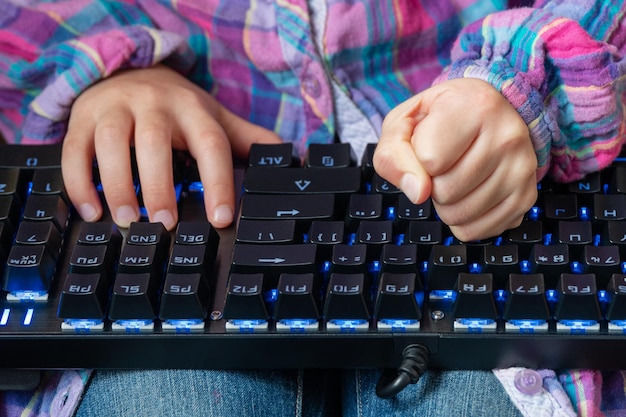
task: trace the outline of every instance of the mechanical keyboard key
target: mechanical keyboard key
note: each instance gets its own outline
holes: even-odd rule
[[[350,230],[356,230],[362,220],[379,220],[382,215],[382,196],[379,194],[352,194],[350,197],[346,217],[346,223]]]
[[[509,243],[518,245],[519,255],[520,259],[529,259],[533,248],[537,244],[541,244],[543,241],[543,227],[542,222],[525,220],[516,228],[510,230],[505,233],[505,240]]]
[[[453,245],[449,246],[441,245],[435,245],[432,249],[430,259],[428,263],[427,280],[427,286],[429,291],[444,290],[452,290],[456,285],[458,274],[464,272],[468,272],[466,246],[462,245]]]
[[[442,244],[444,239],[443,224],[438,221],[414,221],[409,223],[408,242],[418,246],[418,255],[419,261],[425,261],[429,259],[432,247]]]
[[[121,252],[119,260],[118,271],[123,273],[134,274],[146,273],[161,276],[161,263],[158,261],[159,257],[156,246],[125,245]]]
[[[255,143],[251,145],[248,159],[248,163],[250,167],[277,168],[289,167],[296,165],[295,162],[293,144],[288,142],[287,143],[275,144],[263,144]]]
[[[366,288],[365,274],[349,274],[333,273],[330,277],[325,297],[323,314],[326,321],[326,329],[330,332],[354,332],[367,331],[369,328],[370,310],[367,294],[370,288]]]
[[[66,226],[69,214],[69,208],[60,195],[39,195],[31,194],[28,198],[25,205],[23,215],[23,220],[36,221],[51,221],[59,231],[63,232]]]
[[[349,245],[345,244],[333,245],[333,250],[330,268],[331,272],[344,273],[366,273],[368,268],[367,261],[367,246],[362,244]]]
[[[603,240],[607,242],[607,244],[617,246],[620,252],[620,259],[626,259],[626,222],[616,221],[618,222],[611,221],[607,223],[605,228],[603,231]]]
[[[71,272],[80,274],[99,273],[103,274],[105,278],[110,278],[113,271],[114,256],[110,248],[105,245],[76,245],[72,251],[69,262],[69,271]]]
[[[144,222],[132,222],[129,228],[126,240],[127,245],[147,246],[148,245],[157,247],[157,252],[161,252],[169,247],[170,240],[170,236],[162,223]]]
[[[6,225],[7,228],[10,229],[11,234],[13,234],[19,223],[21,211],[21,206],[17,202],[17,198],[13,196],[0,195],[0,222]]]
[[[345,223],[341,221],[313,221],[307,234],[309,243],[317,245],[317,257],[320,262],[331,260],[333,248],[336,244],[341,244],[344,240]]]
[[[417,245],[411,244],[401,245],[387,244],[383,246],[380,261],[380,268],[381,272],[398,273],[418,273],[417,262]]]
[[[242,219],[270,220],[291,219],[302,221],[323,220],[329,220],[334,218],[335,204],[335,196],[331,194],[317,195],[268,195],[246,194],[242,200],[241,215]]]
[[[401,228],[404,228],[410,221],[424,221],[430,219],[433,211],[431,198],[420,204],[415,204],[410,201],[406,195],[402,193],[398,197],[396,208],[396,225]]]
[[[420,326],[420,321],[422,316],[421,307],[424,297],[423,287],[418,277],[415,273],[383,273],[380,278],[373,315],[377,322],[377,327],[379,331],[388,332],[406,332],[419,330]]]
[[[373,193],[379,194],[383,196],[383,204],[386,206],[394,206],[396,201],[402,193],[399,188],[398,188],[388,181],[386,180],[376,173],[374,173],[371,184]]]
[[[607,286],[607,293],[608,303],[606,313],[605,315],[608,322],[608,328],[609,332],[613,332],[624,333],[626,330],[626,274],[613,274]]]
[[[561,275],[557,288],[557,293],[558,299],[554,311],[554,317],[557,322],[557,332],[577,333],[596,332],[600,330],[599,322],[602,318],[597,293],[596,280],[594,274],[574,274],[566,273]]]
[[[88,245],[98,245],[103,244],[111,246],[114,250],[120,248],[122,237],[120,232],[114,222],[100,221],[102,222],[85,222],[81,223],[77,240],[77,244]]]
[[[236,243],[294,243],[296,223],[296,220],[276,220],[272,221],[256,220],[240,219],[237,229]]]
[[[20,207],[25,200],[28,181],[24,172],[17,168],[0,168],[0,196],[13,197]]]
[[[308,147],[304,165],[307,167],[332,168],[339,168],[348,167],[354,165],[354,157],[352,153],[352,147],[347,143],[341,143],[321,144],[311,143]]]
[[[581,256],[584,246],[592,244],[593,242],[592,223],[589,221],[560,221],[558,224],[558,234],[557,238],[558,242],[569,245],[571,258],[576,259]]]
[[[533,248],[530,259],[531,273],[543,273],[547,288],[554,289],[557,283],[560,274],[570,272],[570,259],[568,246],[563,244],[549,245],[536,244]]]
[[[209,249],[209,253],[215,252],[219,244],[219,236],[217,232],[209,222],[203,221],[181,221],[178,225],[175,234],[175,243],[187,245],[206,245]]]
[[[57,257],[58,258],[61,247],[61,235],[59,231],[52,223],[47,221],[41,222],[33,222],[25,221],[20,223],[15,238],[15,244],[22,245],[44,245],[56,261]]]
[[[622,220],[626,219],[626,194],[594,194],[594,219],[600,221],[607,221]]]
[[[263,293],[265,285],[263,274],[258,273],[250,274],[246,274],[232,273],[229,278],[225,303],[223,313],[223,318],[227,320],[226,331],[267,331],[268,327],[269,313],[264,298]]]
[[[172,273],[168,273],[166,277],[160,301],[159,317],[163,322],[163,329],[169,331],[187,332],[188,331],[198,331],[203,329],[204,325],[203,321],[207,316],[210,299],[210,291],[205,278],[199,273],[188,273],[184,274]]]
[[[60,168],[47,168],[45,169],[40,169],[35,171],[33,175],[31,192],[34,194],[49,195],[59,195],[67,202],[69,202],[65,193],[65,188],[63,183],[62,172]]]
[[[367,259],[369,262],[380,259],[381,250],[384,245],[391,243],[392,237],[392,222],[387,220],[383,221],[375,221],[365,220],[361,222],[357,231],[357,243],[367,245]]]
[[[152,330],[153,326],[153,319],[156,318],[157,292],[159,284],[157,279],[148,273],[137,273],[131,274],[118,272],[116,276],[111,297],[111,302],[108,316],[110,320],[114,321],[113,330],[132,331]]]
[[[191,274],[198,273],[204,278],[213,268],[215,258],[210,256],[207,252],[208,250],[207,246],[203,245],[194,245],[174,244],[172,248],[168,266],[168,272],[179,274]]]
[[[605,288],[613,274],[622,273],[622,265],[619,252],[619,248],[615,246],[600,246],[588,245],[584,247],[581,263],[583,268],[583,272],[596,275],[596,285],[600,288]]]
[[[562,195],[554,194],[543,195],[545,218],[552,220],[575,220],[578,216],[578,204],[576,195],[572,194],[564,194]]]
[[[353,167],[332,169],[318,168],[293,168],[276,170],[256,167],[250,167],[246,172],[244,183],[245,192],[264,194],[268,193],[277,194],[318,194],[322,193],[339,194],[346,194],[359,192],[361,185],[359,167]]]
[[[273,317],[276,322],[276,330],[282,332],[298,332],[317,331],[319,327],[319,299],[318,295],[319,287],[316,282],[315,275],[311,273],[305,274],[293,274],[285,273],[280,276],[277,289],[277,294],[273,312]]]
[[[51,285],[56,265],[54,259],[43,245],[16,245],[11,248],[5,267],[3,286],[3,290],[11,293],[6,299],[15,297],[22,298],[22,293],[27,300],[32,296],[36,298],[47,298],[47,293]]]
[[[234,246],[233,250],[231,270],[236,273],[247,274],[263,273],[267,281],[266,284],[275,289],[280,274],[284,272],[297,273],[303,273],[316,272],[315,266],[316,256],[316,245],[304,244],[274,245],[253,245],[239,244]]]
[[[98,273],[84,274],[70,273],[66,276],[60,296],[57,315],[59,318],[68,319],[65,328],[67,330],[74,329],[72,323],[79,321],[92,321],[89,323],[97,327],[91,326],[89,330],[102,329],[102,322],[106,316],[106,311],[109,294],[108,290],[109,286],[108,280]]]
[[[493,278],[491,274],[479,274],[459,273],[455,287],[456,293],[456,298],[453,305],[454,327],[455,331],[484,332],[492,332],[496,330],[497,310],[493,293]]]
[[[505,327],[506,331],[522,332],[526,333],[537,332],[548,332],[548,321],[551,317],[544,282],[544,278],[542,274],[511,274],[508,279],[506,299],[503,311],[503,317],[505,321]]]
[[[482,258],[480,263],[483,267],[482,272],[493,274],[493,284],[496,289],[503,289],[510,274],[519,273],[519,263],[518,246],[515,244],[507,245],[487,245],[483,247],[483,251]]]

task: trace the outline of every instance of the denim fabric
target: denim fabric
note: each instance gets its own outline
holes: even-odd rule
[[[381,373],[374,371],[348,371],[343,374],[343,417],[413,416],[418,417],[483,417],[487,416],[502,417],[518,417],[523,416],[513,404],[497,379],[491,371],[427,371],[416,384],[408,386],[392,399],[381,399],[375,395],[375,388]]]
[[[134,370],[130,371],[99,371],[95,373],[77,412],[78,417],[96,416],[109,417],[183,417],[244,417],[331,416],[340,415],[338,399],[340,377],[339,373],[323,371],[229,371],[203,370]]]
[[[159,371],[100,371],[96,372],[77,412],[78,417],[97,416],[116,417],[169,416],[202,417],[225,416],[246,417],[251,416],[276,417],[301,416],[348,417],[413,416],[455,416],[466,417],[477,416],[517,417],[521,415],[509,399],[500,383],[490,371],[468,371],[426,372],[419,382],[406,388],[394,399],[381,399],[376,396],[375,387],[381,372],[375,370],[345,371],[213,371],[191,370],[163,370]]]

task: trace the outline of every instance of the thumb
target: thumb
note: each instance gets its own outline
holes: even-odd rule
[[[254,143],[278,144],[283,142],[281,138],[274,132],[258,125],[254,124],[249,121],[238,116],[222,106],[220,106],[218,121],[221,125],[229,139],[233,153],[238,157],[243,158],[247,158],[251,145]]]
[[[374,168],[379,175],[396,186],[415,204],[419,204],[425,201],[430,196],[432,188],[432,181],[430,176],[419,161],[412,146],[411,140],[417,121],[412,117],[400,117],[387,122],[383,126],[381,136],[373,157]]]

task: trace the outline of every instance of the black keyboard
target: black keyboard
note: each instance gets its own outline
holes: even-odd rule
[[[520,227],[485,241],[460,243],[438,218],[430,202],[414,206],[398,190],[375,173],[371,160],[375,145],[368,146],[362,161],[355,162],[349,145],[311,145],[304,162],[293,156],[291,145],[253,146],[247,166],[235,169],[237,187],[241,187],[241,204],[234,226],[216,231],[205,219],[201,184],[193,161],[182,152],[174,157],[180,224],[169,234],[160,223],[138,222],[120,231],[107,216],[98,223],[82,223],[65,196],[60,169],[61,146],[3,146],[0,150],[0,248],[2,285],[0,296],[0,368],[396,368],[412,348],[432,367],[448,369],[487,369],[502,367],[626,369],[626,198],[626,163],[621,157],[610,167],[573,184],[540,183],[538,200]]]

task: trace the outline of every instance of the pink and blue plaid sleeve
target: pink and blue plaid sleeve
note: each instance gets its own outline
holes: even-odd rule
[[[514,105],[529,127],[539,162],[538,179],[548,174],[560,181],[571,181],[606,166],[618,154],[625,137],[623,107],[626,67],[626,26],[624,20],[626,5],[623,1],[613,2],[598,0],[555,0],[536,2],[534,8],[521,8],[493,14],[465,28],[452,50],[452,64],[438,80],[466,77],[480,78],[492,84]]]
[[[183,37],[178,33],[159,28],[156,23],[163,23],[174,28],[181,25],[174,15],[156,4],[152,8],[153,16],[149,16],[131,2],[122,3],[81,0],[69,2],[30,2],[25,6],[6,0],[0,0],[0,131],[8,141],[19,143],[39,143],[60,141],[64,134],[67,120],[72,102],[84,89],[119,69],[135,67],[145,67],[167,59],[174,66],[184,69],[189,67],[194,58]],[[155,21],[155,15],[163,22]]]

